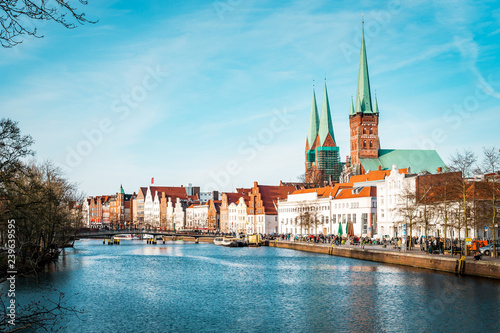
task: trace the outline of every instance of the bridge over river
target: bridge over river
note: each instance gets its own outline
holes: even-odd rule
[[[85,231],[80,231],[76,233],[75,238],[113,238],[114,236],[127,234],[140,235],[151,235],[155,238],[160,236],[163,237],[174,237],[178,238],[183,237],[189,237],[193,238],[197,240],[201,238],[207,238],[211,239],[215,237],[214,235],[197,233],[181,232],[166,231],[150,229],[120,229],[116,230],[107,230]]]

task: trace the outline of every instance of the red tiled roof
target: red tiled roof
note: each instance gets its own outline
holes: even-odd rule
[[[158,197],[160,198],[162,197],[162,193],[164,192],[166,197],[170,197],[172,198],[172,202],[175,202],[177,197],[181,198],[181,200],[186,200],[187,198],[186,188],[182,187],[168,187],[154,186],[150,186],[150,188],[151,194],[153,199],[158,191]]]
[[[335,197],[335,199],[346,199],[350,198],[371,197],[376,197],[376,187],[374,186],[366,186],[361,189],[358,193],[353,193],[354,189],[355,188],[349,188],[341,189]]]
[[[141,193],[143,197],[145,197],[147,192],[147,187],[140,187],[139,192],[140,193]]]
[[[365,174],[359,175],[351,176],[349,181],[351,184],[353,183],[369,181],[383,180],[386,176],[390,175],[391,170],[377,170],[373,171],[373,170]],[[400,174],[405,174],[409,173],[407,168],[403,169],[398,170]]]
[[[227,204],[229,205],[234,202],[235,203],[237,204],[239,200],[240,197],[242,197],[247,201],[249,197],[248,194],[250,191],[250,189],[246,189],[248,190],[244,192],[246,194],[243,194],[243,192],[239,193],[225,193],[227,197],[228,201]]]
[[[292,193],[293,194],[313,193],[316,192],[318,193],[318,197],[329,197],[330,195],[333,197],[335,196],[339,189],[346,188],[351,188],[353,184],[345,183],[338,183],[333,186],[329,186],[325,187],[308,189],[297,190]]]
[[[282,200],[287,198],[287,196],[295,191],[295,186],[275,186],[261,185],[257,185],[259,189],[265,210],[266,215],[267,214],[273,215],[277,214],[276,205],[278,199]]]

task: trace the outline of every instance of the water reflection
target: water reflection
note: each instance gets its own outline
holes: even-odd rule
[[[166,244],[148,245],[140,241],[123,242],[121,246],[109,246],[97,241],[77,241],[75,249],[67,249],[61,261],[49,268],[51,273],[44,275],[40,281],[19,279],[19,300],[39,299],[46,291],[43,286],[48,282],[68,294],[79,293],[70,301],[86,310],[83,323],[75,318],[67,318],[68,331],[91,332],[110,330],[124,332],[161,331],[298,331],[429,331],[439,327],[457,331],[500,331],[498,318],[500,282],[484,279],[458,278],[453,275],[386,265],[370,262],[267,247],[230,249],[206,244],[171,242]],[[475,307],[457,319],[456,312]]]

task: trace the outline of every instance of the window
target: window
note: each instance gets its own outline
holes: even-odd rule
[[[351,214],[347,214],[347,221],[351,221]]]
[[[363,148],[366,148],[367,144],[365,139],[363,142]]]
[[[362,234],[367,234],[368,230],[368,215],[367,213],[363,213],[362,216]]]
[[[363,134],[366,134],[366,128],[363,128]]]
[[[336,215],[334,215],[336,214],[332,215],[332,223],[335,224],[336,222]]]
[[[369,134],[373,134],[373,130],[370,126],[369,133]]]
[[[373,148],[373,144],[371,140],[370,139],[369,146],[371,148]]]

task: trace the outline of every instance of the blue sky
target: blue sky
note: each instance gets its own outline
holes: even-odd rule
[[[38,160],[52,159],[87,195],[114,194],[122,182],[127,194],[148,185],[153,176],[157,185],[177,185],[192,183],[207,189],[231,190],[235,187],[249,187],[256,180],[263,184],[277,184],[280,180],[293,181],[304,171],[304,151],[314,79],[319,109],[326,77],[336,140],[344,160],[348,152],[349,133],[348,118],[351,95],[356,94],[362,13],[365,18],[365,33],[372,94],[376,92],[381,116],[379,129],[382,148],[419,149],[436,149],[445,162],[457,149],[470,148],[479,155],[483,146],[499,146],[500,51],[500,12],[497,1],[284,1],[280,2],[228,0],[222,1],[90,1],[88,6],[80,6],[89,18],[100,20],[68,31],[52,23],[35,23],[43,39],[25,39],[22,45],[0,51],[0,115],[18,121],[22,131],[33,136]]]

